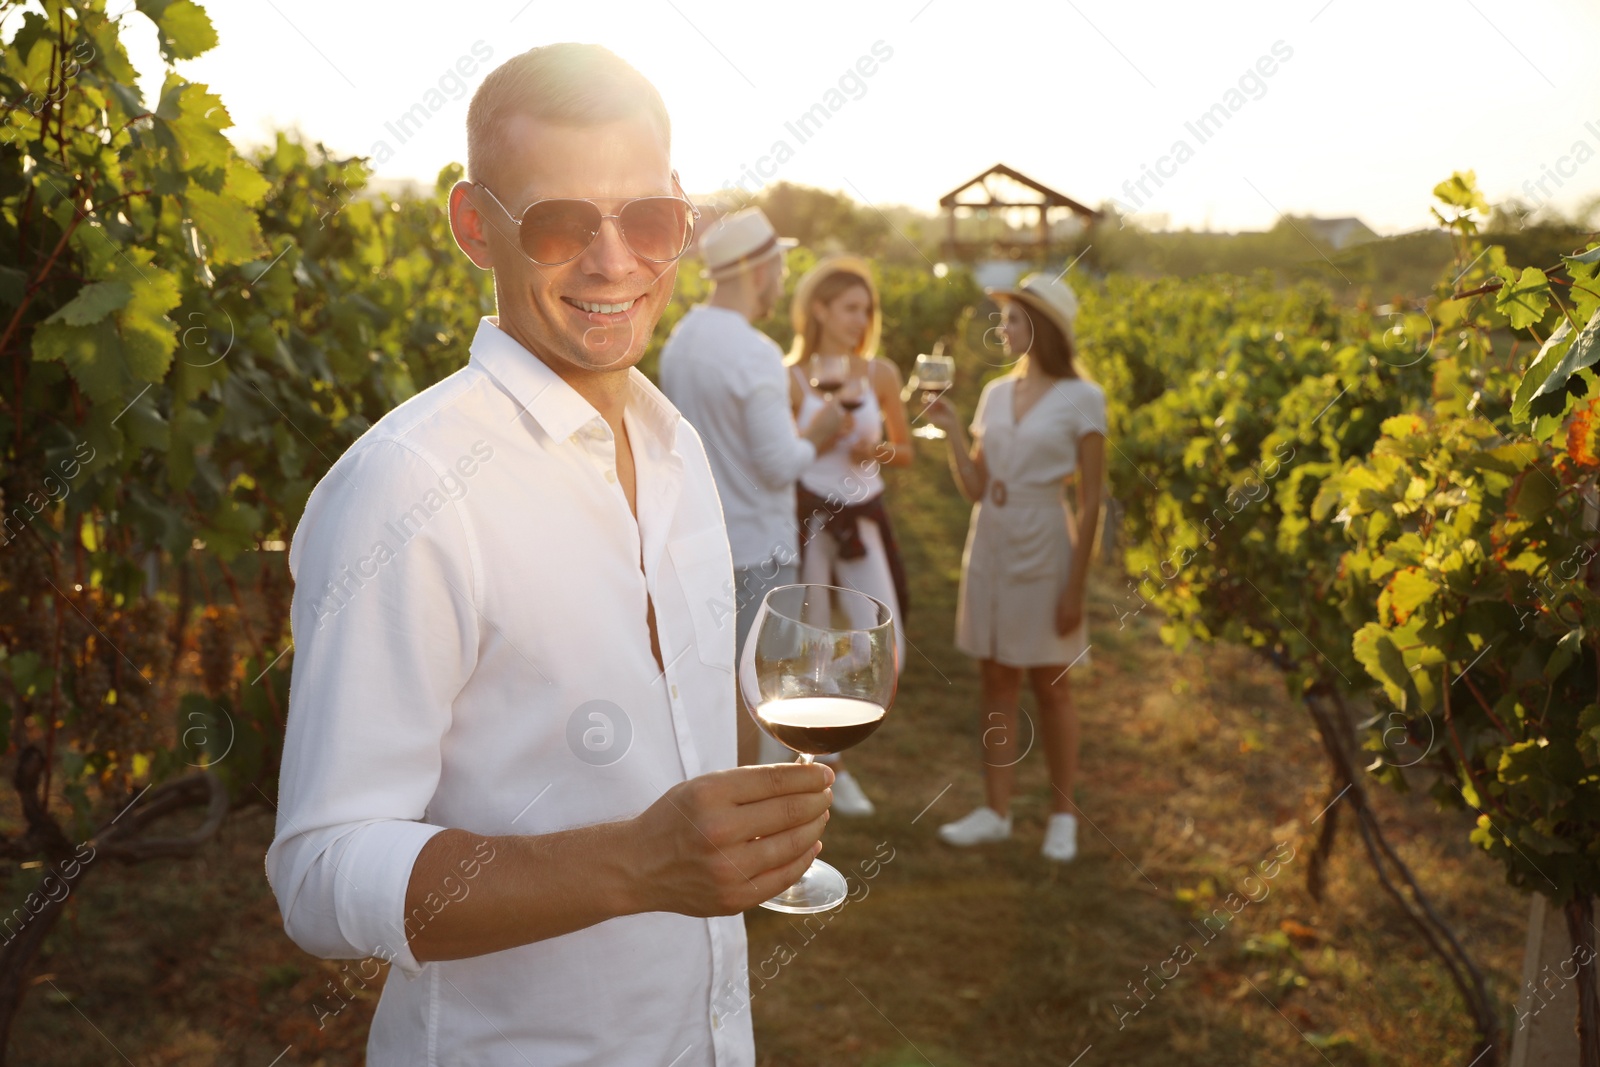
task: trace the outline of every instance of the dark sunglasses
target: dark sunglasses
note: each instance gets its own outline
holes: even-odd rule
[[[555,198],[536,200],[514,216],[485,184],[471,183],[484,191],[518,228],[518,243],[522,252],[536,264],[551,266],[567,263],[581,255],[597,237],[605,219],[615,218],[624,244],[636,257],[659,264],[679,259],[689,247],[700,212],[686,197],[661,195],[628,199],[615,214],[605,214],[593,200],[578,198]],[[673,184],[681,189],[674,171]]]

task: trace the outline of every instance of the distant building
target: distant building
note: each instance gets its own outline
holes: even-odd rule
[[[1378,239],[1379,235],[1357,217],[1322,218],[1310,217],[1297,218],[1286,216],[1293,224],[1308,236],[1323,243],[1336,250]]]
[[[940,248],[943,259],[970,265],[981,284],[1007,286],[1030,266],[1067,261],[1081,248],[1086,229],[1101,217],[1101,213],[1003,164],[997,164],[942,196],[939,202],[946,219],[946,235]]]

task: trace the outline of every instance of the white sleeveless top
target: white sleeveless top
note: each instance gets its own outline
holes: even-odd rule
[[[876,462],[858,463],[851,461],[849,453],[853,443],[881,436],[882,412],[868,373],[863,385],[864,403],[852,413],[855,427],[851,435],[842,438],[803,470],[797,480],[809,491],[825,497],[832,495],[849,504],[861,503],[883,493],[884,484]],[[822,397],[813,389],[798,366],[792,366],[791,371],[799,381],[802,398],[796,421],[802,429],[824,404]]]

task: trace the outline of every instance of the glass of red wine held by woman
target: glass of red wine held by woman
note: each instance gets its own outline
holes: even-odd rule
[[[810,385],[826,399],[839,394],[845,387],[851,372],[851,360],[848,354],[831,355],[815,354],[810,357],[808,368],[808,380]],[[859,407],[859,400],[855,406]]]
[[[897,686],[895,629],[890,609],[880,601],[853,590],[821,585],[788,585],[768,591],[754,621],[739,666],[739,688],[747,709],[764,731],[809,764],[815,756],[837,753],[862,742],[877,729],[894,698]],[[769,909],[790,913],[814,913],[837,907],[847,896],[846,880],[835,868],[818,860],[787,890],[762,904]]]

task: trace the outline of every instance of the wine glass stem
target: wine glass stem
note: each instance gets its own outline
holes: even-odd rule
[[[811,764],[815,761],[811,753],[798,753],[798,762],[803,765]]]

